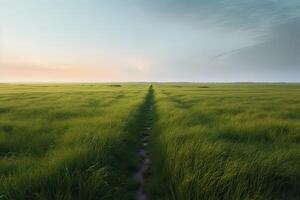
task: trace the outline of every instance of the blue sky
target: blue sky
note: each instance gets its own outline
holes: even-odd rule
[[[93,0],[29,0],[25,1],[11,0],[2,0],[0,8],[0,82],[97,82],[120,81],[188,81],[211,82],[260,81],[277,81],[296,82],[300,81],[300,20],[300,1],[296,0],[283,1],[277,0],[187,0],[183,1],[175,0],[113,0],[109,1]]]

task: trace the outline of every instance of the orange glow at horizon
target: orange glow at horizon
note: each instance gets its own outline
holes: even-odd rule
[[[147,77],[151,63],[150,61],[144,58],[139,58],[106,56],[98,57],[93,56],[89,58],[75,58],[71,62],[67,60],[55,61],[51,59],[43,58],[38,59],[33,56],[25,58],[15,54],[2,54],[0,61],[0,82],[110,82],[133,81],[141,81],[146,79]]]
[[[48,67],[33,66],[22,64],[1,64],[0,69],[0,81],[3,82],[110,82],[125,81],[132,81],[136,79],[136,73],[129,73],[128,70],[112,67],[103,67],[99,68],[95,67],[80,67],[76,66],[64,67],[56,67],[46,66]]]

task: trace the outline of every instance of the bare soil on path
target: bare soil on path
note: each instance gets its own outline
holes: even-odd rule
[[[142,131],[141,144],[140,148],[138,152],[140,159],[141,160],[137,169],[135,173],[134,174],[134,179],[137,183],[138,184],[138,188],[136,194],[136,200],[147,200],[148,198],[145,192],[145,175],[149,168],[151,161],[150,159],[148,146],[149,142],[149,135],[151,134],[152,128],[152,118],[153,102],[151,98],[150,93],[149,96],[149,101],[146,106],[145,113],[145,122],[144,127]],[[153,92],[151,87],[150,86],[149,93]]]

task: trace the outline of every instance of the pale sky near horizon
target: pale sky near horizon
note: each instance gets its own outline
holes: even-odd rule
[[[24,1],[14,0],[0,0],[0,82],[103,82],[126,81],[171,81],[224,82],[254,81],[263,82],[300,82],[300,0],[284,0],[152,0],[113,0],[109,1],[99,0],[28,0]]]

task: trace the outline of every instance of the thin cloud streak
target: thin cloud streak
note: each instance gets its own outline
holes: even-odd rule
[[[3,20],[0,25],[2,45],[0,55],[0,82],[13,81],[62,81],[66,82],[83,81],[215,81],[264,81],[300,81],[300,77],[295,77],[300,68],[299,53],[300,1],[296,0],[283,1],[277,0],[253,0],[249,1],[233,0],[165,0],[93,1],[78,0],[74,1],[45,0],[43,4],[36,0],[30,0],[23,2],[12,0],[4,0],[4,7],[0,8],[0,16]]]

